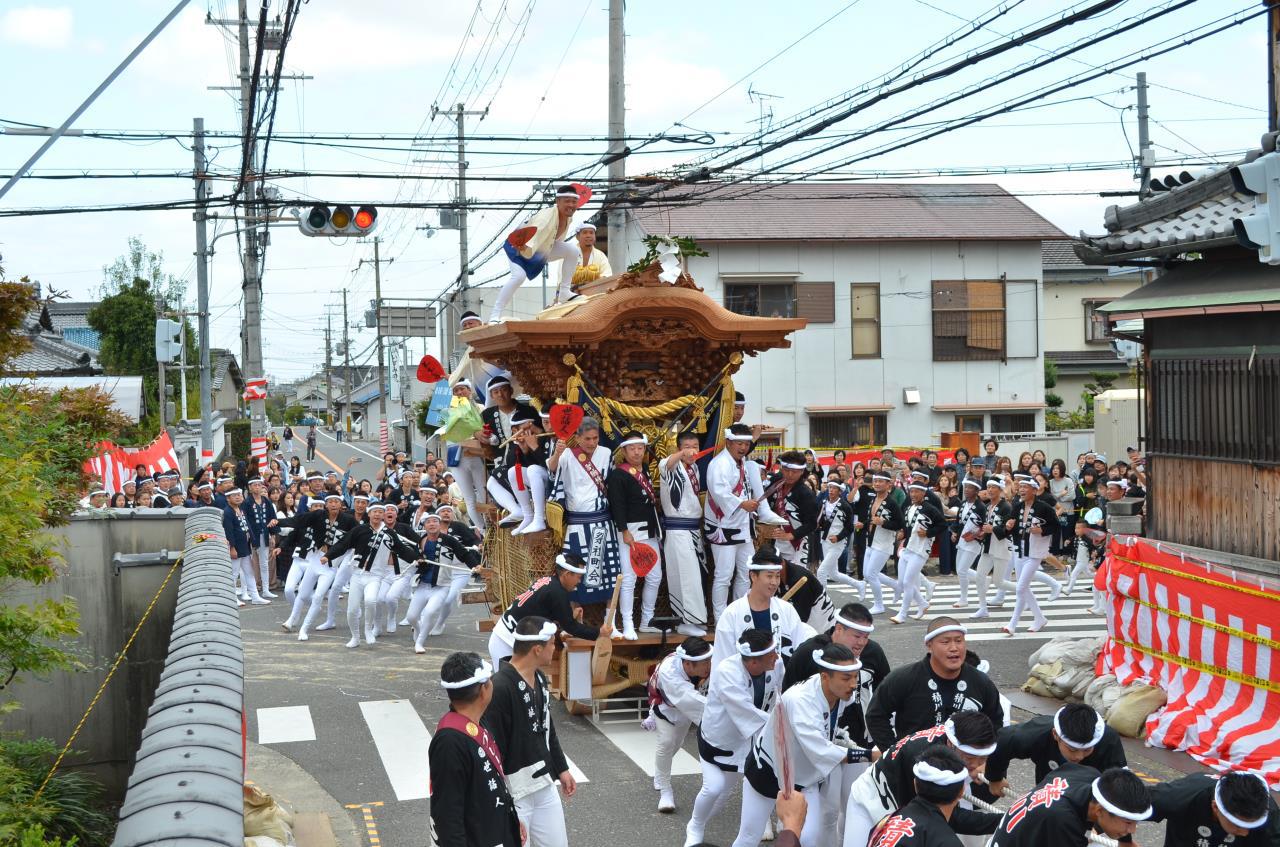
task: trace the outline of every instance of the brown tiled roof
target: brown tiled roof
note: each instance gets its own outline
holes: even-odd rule
[[[1077,239],[1066,239],[1062,240],[1046,240],[1041,243],[1042,265],[1045,269],[1058,271],[1083,270],[1090,268],[1097,268],[1105,273],[1106,265],[1087,265],[1078,256],[1075,249],[1081,242]]]
[[[956,184],[909,184],[895,183],[817,184],[801,183],[771,186],[744,184],[722,187],[690,186],[659,195],[631,213],[647,234],[688,235],[702,241],[781,240],[867,241],[872,240],[1026,240],[1065,239],[1066,234],[998,185],[978,183]]]

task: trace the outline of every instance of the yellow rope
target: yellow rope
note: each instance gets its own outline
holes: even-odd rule
[[[129,637],[109,671],[47,774],[32,798],[32,802],[38,800],[82,729],[88,717],[99,701],[106,688],[153,609],[168,583],[183,561],[183,557],[179,557],[173,564],[161,585],[151,600],[134,630]]]
[[[1272,601],[1280,601],[1280,595],[1270,592],[1215,580],[1182,572],[1150,563],[1135,560],[1114,554],[1111,554],[1113,558],[1149,570],[1221,588]]]
[[[1280,641],[1275,640],[1174,610],[1165,608],[1136,597],[1131,597],[1127,595],[1119,595],[1121,599],[1134,602],[1158,612],[1206,627],[1228,635],[1273,649],[1280,650]]]
[[[1113,642],[1130,649],[1162,659],[1168,662],[1224,678],[1237,683],[1267,690],[1273,693],[1280,693],[1280,682],[1263,679],[1206,663],[1186,657],[1176,656],[1154,648],[1141,646],[1118,638],[1111,638]]]
[[[598,398],[601,404],[631,420],[652,420],[677,413],[698,399],[697,395],[686,395],[651,407],[641,407],[628,404],[606,397]]]

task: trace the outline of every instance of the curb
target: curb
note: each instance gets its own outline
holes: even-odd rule
[[[307,771],[287,757],[269,748],[249,741],[247,745],[247,779],[252,781],[266,793],[290,805],[296,815],[321,814],[327,818],[332,828],[333,843],[340,847],[362,847],[363,843],[351,813],[321,786]]]

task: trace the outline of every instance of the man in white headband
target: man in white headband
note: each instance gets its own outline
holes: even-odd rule
[[[806,471],[805,457],[801,452],[792,450],[782,453],[778,458],[780,469],[764,488],[765,498],[770,511],[783,520],[771,530],[776,550],[782,558],[795,564],[807,565],[810,558],[820,556],[821,550],[810,551],[808,545],[809,539],[817,529],[821,511],[814,492],[800,480]]]
[[[719,814],[731,794],[741,783],[743,765],[753,738],[763,728],[779,694],[784,668],[771,633],[767,630],[749,629],[738,637],[735,654],[714,664],[698,737],[698,745],[703,781],[686,828],[685,847],[703,843],[707,823]]]
[[[702,637],[690,636],[684,640],[674,652],[663,659],[650,677],[648,684],[649,715],[644,723],[645,728],[656,732],[654,771],[654,788],[660,792],[658,812],[673,813],[676,807],[671,779],[671,766],[676,751],[681,748],[690,728],[701,723],[706,700],[706,684],[711,671],[712,647]]]
[[[1017,577],[1015,601],[1011,619],[1002,629],[1009,636],[1015,635],[1022,612],[1030,610],[1033,620],[1028,632],[1039,632],[1047,623],[1047,618],[1043,613],[1030,586],[1031,580],[1040,570],[1041,562],[1048,555],[1057,519],[1054,509],[1038,497],[1038,487],[1034,479],[1025,478],[1018,481],[1018,491],[1021,502],[1015,507],[1016,523],[1014,529],[1015,554],[1014,565]]]
[[[527,279],[534,278],[551,262],[561,260],[560,276],[555,303],[567,301],[571,294],[571,283],[581,254],[576,243],[565,241],[574,212],[590,197],[590,190],[574,185],[565,185],[557,189],[553,206],[542,209],[518,229],[509,234],[502,245],[510,264],[508,278],[495,301],[488,323],[498,323],[516,291]]]
[[[905,622],[914,603],[920,611],[912,617],[922,619],[928,608],[928,602],[920,589],[923,568],[930,554],[934,539],[947,529],[946,518],[940,510],[925,498],[929,487],[920,481],[914,481],[908,487],[910,503],[905,516],[905,540],[899,555],[899,577],[902,595],[902,604],[898,614],[890,618],[892,623],[901,624]]]
[[[858,591],[860,601],[865,595],[865,583],[842,572],[839,568],[840,559],[848,549],[849,541],[860,526],[855,517],[853,508],[845,494],[845,485],[833,475],[825,484],[825,496],[820,499],[820,509],[818,531],[821,542],[821,562],[817,569],[816,575],[819,583],[824,586],[834,583],[854,588]]]
[[[463,847],[522,847],[526,833],[519,819],[507,784],[502,757],[490,732],[480,722],[493,696],[492,666],[474,653],[458,652],[447,656],[441,668],[441,685],[448,697],[450,709],[441,719],[431,738],[428,750],[431,802],[430,814],[433,843]]]
[[[1008,580],[1013,555],[1012,530],[1015,523],[1012,505],[1006,497],[1004,476],[994,475],[986,479],[984,488],[980,495],[985,499],[985,510],[984,521],[980,528],[982,547],[976,570],[978,606],[969,619],[986,619],[989,615],[987,595],[990,581],[995,580],[997,593],[992,605],[1002,606],[1006,592],[1016,590],[1016,586]]]
[[[917,793],[919,762],[940,745],[954,752],[964,768],[956,778],[960,784],[982,771],[988,755],[995,750],[996,732],[989,719],[980,712],[960,712],[942,724],[924,729],[885,749],[875,763],[863,773],[855,783],[848,799],[843,845],[849,847],[865,844],[876,823],[892,812],[910,803]],[[952,830],[968,835],[990,835],[999,819],[999,815],[957,808],[949,821]]]
[[[351,637],[346,646],[353,649],[359,646],[362,626],[364,642],[373,645],[385,619],[384,602],[400,572],[400,559],[415,560],[417,555],[417,547],[384,524],[386,507],[380,503],[369,506],[369,523],[359,524],[340,541],[329,547],[320,561],[325,564],[338,560],[350,549],[353,574],[350,596],[347,601],[347,621]]]
[[[751,429],[744,424],[734,424],[724,432],[724,447],[708,464],[706,472],[707,494],[703,516],[704,528],[714,562],[711,589],[711,603],[714,616],[719,619],[729,601],[731,582],[733,597],[744,595],[748,587],[747,567],[755,550],[751,531],[751,516],[760,508],[760,501],[753,496],[746,459],[752,444]]]
[[[951,827],[950,822],[964,793],[968,778],[968,773],[959,755],[949,748],[935,744],[926,749],[917,760],[912,770],[916,793],[912,799],[877,826],[871,835],[869,847],[961,847],[962,842]]]
[[[820,672],[784,692],[779,706],[770,712],[765,727],[754,738],[744,765],[745,778],[740,825],[733,847],[755,847],[783,786],[783,756],[789,756],[790,780],[804,795],[807,802],[806,822],[799,838],[802,844],[819,844],[823,840],[820,836],[828,822],[827,808],[838,804],[841,788],[841,766],[869,761],[872,752],[837,732],[839,715],[857,689],[860,664],[847,647],[831,643],[811,657]],[[787,750],[779,750],[775,740],[781,735]]]
[[[1113,768],[1102,773],[1083,765],[1068,764],[1054,771],[1033,790],[1013,803],[1002,818],[990,844],[998,847],[1086,847],[1088,833],[1096,831],[1109,838],[1118,840],[1134,835],[1139,822],[1150,819],[1153,812],[1148,788],[1139,777],[1127,769]]]
[[[580,601],[589,603],[609,600],[613,585],[621,572],[621,554],[616,530],[611,516],[606,480],[613,465],[612,451],[600,444],[600,424],[593,419],[584,417],[571,443],[557,439],[547,461],[547,469],[554,479],[556,493],[564,508],[564,534],[562,551],[581,557],[587,564],[587,571],[576,596]]]
[[[528,833],[530,843],[539,847],[567,847],[567,833],[559,790],[569,799],[576,792],[576,784],[560,746],[550,711],[551,694],[548,679],[544,672],[554,661],[558,628],[556,622],[532,614],[520,620],[516,628],[513,653],[509,661],[500,662],[493,679],[493,697],[483,716],[483,724],[490,731],[501,754],[508,785],[521,821]]]
[[[1030,759],[1035,765],[1035,780],[1038,784],[1050,773],[1066,763],[1087,765],[1101,772],[1112,767],[1126,767],[1127,760],[1120,737],[1095,710],[1084,704],[1067,704],[1051,716],[1045,714],[999,730],[997,751],[989,758],[985,772],[991,793],[996,797],[1002,797],[1006,790],[1006,776],[1011,759]]]
[[[757,552],[748,566],[749,570],[750,588],[746,594],[728,605],[717,620],[713,664],[717,665],[734,654],[740,635],[749,629],[760,629],[771,632],[781,655],[789,657],[794,648],[814,635],[815,630],[802,621],[797,611],[790,602],[778,596],[784,564],[780,557],[766,547]]]
[[[867,527],[867,541],[863,562],[863,576],[871,590],[873,600],[872,615],[886,612],[883,596],[883,587],[889,587],[894,591],[895,601],[900,588],[898,580],[882,575],[883,568],[894,551],[898,533],[905,528],[905,517],[902,507],[892,496],[893,479],[889,471],[878,471],[871,474],[871,482],[875,496],[866,500],[865,511],[858,517]]]
[[[979,497],[984,488],[982,480],[974,476],[965,476],[961,486],[962,500],[955,522],[956,572],[960,588],[960,598],[952,606],[957,609],[967,607],[969,588],[975,566],[982,551],[983,541],[981,529],[986,517],[986,506]]]
[[[328,600],[331,615],[336,617],[336,594],[330,593],[341,567],[349,565],[350,555],[344,555],[336,566],[332,561],[322,562],[325,551],[341,542],[358,524],[350,513],[343,511],[341,497],[333,495],[323,500],[324,508],[301,512],[280,524],[293,525],[295,533],[302,533],[295,553],[305,559],[303,563],[295,562],[293,567],[304,566],[297,588],[290,615],[282,625],[286,632],[301,624],[298,637],[300,641],[309,641],[309,631],[320,612],[323,603]],[[319,629],[332,629],[333,625],[327,620]],[[311,503],[318,503],[323,498],[312,498]]]
[[[553,575],[537,579],[527,591],[517,597],[499,619],[490,636],[488,648],[494,664],[498,665],[502,659],[511,656],[518,624],[524,617],[535,615],[554,621],[562,630],[575,637],[593,641],[601,635],[602,630],[582,623],[575,616],[570,596],[581,580],[586,570],[584,560],[571,554],[560,554],[556,559],[556,568]],[[611,632],[610,624],[606,620],[604,632]]]
[[[451,386],[452,396],[445,423],[439,432],[446,442],[445,455],[449,470],[453,473],[469,515],[482,532],[485,527],[485,519],[476,506],[485,503],[485,480],[484,461],[479,452],[478,432],[475,428],[481,411],[475,399],[472,381],[467,378],[461,378]]]
[[[662,579],[661,556],[661,539],[656,497],[645,460],[648,449],[648,439],[636,430],[625,433],[618,446],[621,452],[621,462],[609,471],[606,480],[608,504],[617,534],[620,539],[621,568],[618,613],[622,625],[621,636],[628,640],[636,640],[635,593],[637,578],[643,579],[640,609],[639,630],[649,632],[661,632],[651,624]],[[647,547],[657,561],[641,578],[633,567],[633,557],[639,546]]]
[[[1280,810],[1264,779],[1251,773],[1232,771],[1222,774],[1196,773],[1156,785],[1151,788],[1152,820],[1166,822],[1164,847],[1272,847],[1280,842]]]
[[[702,528],[703,505],[699,498],[701,487],[696,459],[700,445],[699,436],[691,430],[680,434],[677,440],[678,449],[660,464],[660,480],[659,491],[666,576],[672,612],[683,619],[676,632],[688,636],[705,636],[708,617],[702,577],[706,556]]]
[[[579,227],[576,235],[580,256],[572,278],[572,286],[575,291],[582,284],[613,276],[613,272],[607,255],[596,247],[597,228],[595,224],[587,222]]]
[[[877,746],[885,751],[904,736],[939,725],[958,711],[982,711],[994,726],[1002,726],[1004,717],[998,689],[988,676],[966,662],[966,629],[952,617],[939,617],[931,621],[924,635],[926,654],[921,660],[895,669],[877,689],[867,713],[867,726]]]

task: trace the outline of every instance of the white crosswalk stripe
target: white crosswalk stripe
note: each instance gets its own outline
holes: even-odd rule
[[[256,710],[258,725],[258,744],[285,743],[303,741],[313,741],[317,738],[309,706],[300,706],[261,708]]]
[[[618,721],[601,724],[594,724],[603,736],[650,777],[654,776],[655,755],[657,748],[657,733],[647,731],[637,722],[624,722]],[[673,759],[671,771],[672,775],[685,775],[701,773],[700,763],[695,758],[683,749],[678,749]]]

